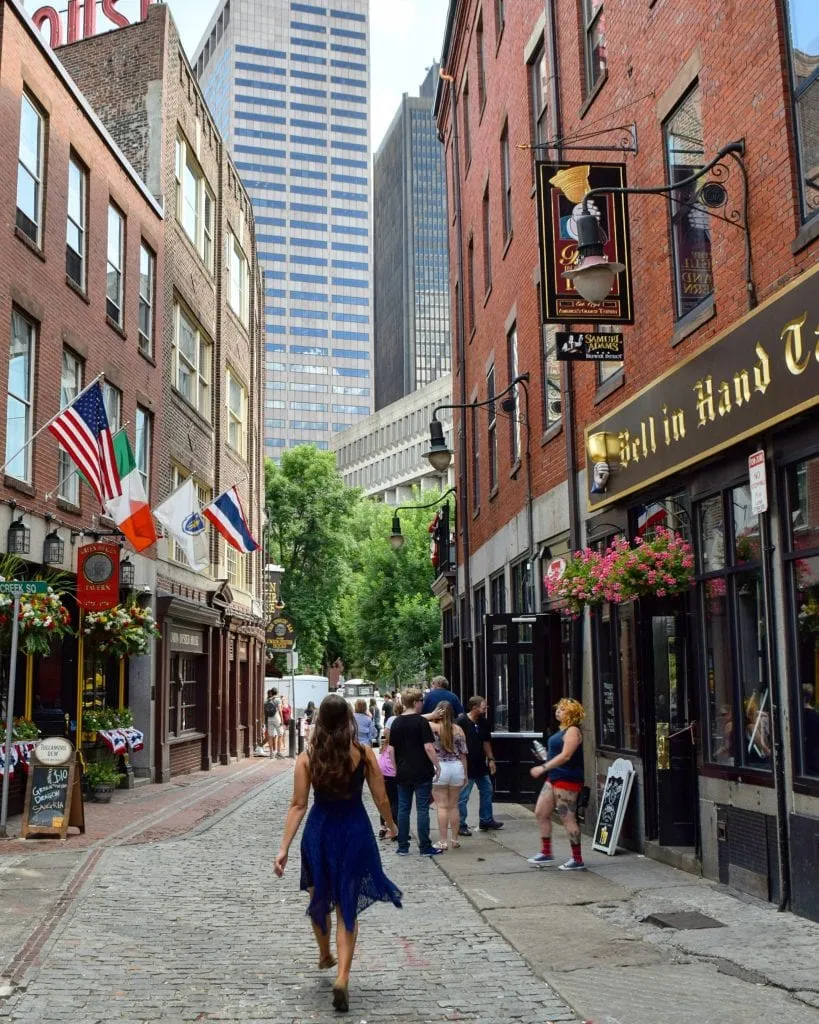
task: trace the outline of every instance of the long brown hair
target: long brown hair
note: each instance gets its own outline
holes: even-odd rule
[[[327,694],[320,704],[311,733],[308,755],[312,783],[315,790],[330,796],[347,797],[349,790],[350,778],[354,769],[351,748],[355,747],[360,751],[361,759],[365,759],[365,752],[357,739],[357,725],[351,709],[344,698],[336,694]]]
[[[442,700],[434,709],[442,715],[439,721],[440,731],[439,736],[441,748],[450,753],[454,753],[453,720],[453,709],[450,701]]]

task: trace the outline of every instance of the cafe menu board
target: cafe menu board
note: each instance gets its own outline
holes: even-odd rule
[[[84,812],[74,749],[67,741],[60,739],[58,751],[53,740],[42,740],[42,758],[38,758],[39,743],[33,752],[28,776],[21,832],[21,837],[26,838],[31,835],[55,835],[65,840],[68,826],[76,826],[84,833]]]
[[[594,849],[612,856],[616,853],[617,845],[635,773],[632,761],[619,757],[609,768],[600,802],[593,842]]]

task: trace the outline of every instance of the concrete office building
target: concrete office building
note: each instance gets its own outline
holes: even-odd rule
[[[378,410],[451,371],[450,318],[446,208],[446,184],[442,150],[432,112],[440,65],[436,62],[431,66],[416,98],[404,94],[399,108],[373,160],[374,193],[373,244],[374,253],[375,401]]]
[[[285,447],[308,443],[328,450],[333,432],[343,430],[371,412],[373,404],[369,203],[369,157],[370,149],[368,0],[339,0],[304,3],[287,0],[221,0],[192,61],[211,110],[253,201],[265,295],[264,440],[266,456],[277,458]]]
[[[363,494],[391,505],[414,501],[416,489],[422,492],[446,489],[454,485],[454,470],[451,465],[445,476],[433,470],[424,454],[429,446],[429,423],[436,408],[451,403],[451,375],[447,374],[381,409],[333,439],[338,469],[346,486],[362,488]],[[438,413],[448,447],[453,448],[452,425],[452,410],[447,408]]]

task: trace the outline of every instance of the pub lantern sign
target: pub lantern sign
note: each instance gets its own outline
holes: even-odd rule
[[[626,195],[604,190],[626,187],[625,164],[576,164],[537,162],[537,195],[541,273],[541,310],[543,322],[559,324],[580,323],[630,324],[634,322],[631,274],[631,259]],[[589,302],[579,294],[571,280],[564,276],[578,261],[577,217],[582,213],[584,195],[595,192],[588,200],[588,211],[598,219],[604,241],[604,253],[609,262],[622,264],[626,269],[617,276],[610,292],[601,302]]]

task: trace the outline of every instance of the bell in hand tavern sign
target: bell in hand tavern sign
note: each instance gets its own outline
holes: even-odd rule
[[[266,629],[266,645],[269,650],[279,653],[292,651],[295,643],[295,632],[292,620],[285,614],[275,614],[269,620]]]

